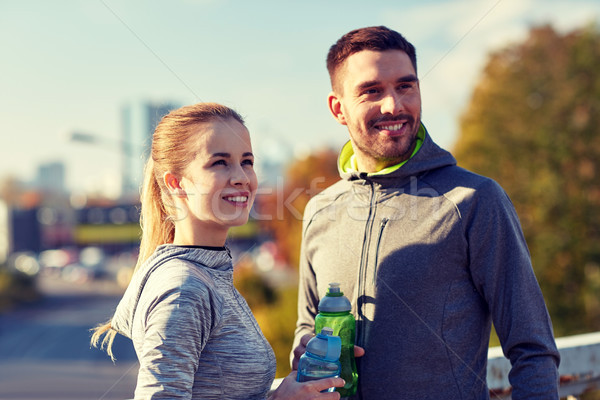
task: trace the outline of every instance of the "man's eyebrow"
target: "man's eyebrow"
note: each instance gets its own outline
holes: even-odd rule
[[[361,91],[371,87],[379,85],[381,82],[377,80],[373,80],[369,81],[366,81],[360,84],[356,87],[357,91]],[[417,82],[418,80],[417,76],[412,74],[404,76],[403,76],[397,79],[396,82],[398,83],[413,82]]]
[[[399,82],[416,82],[418,81],[418,77],[414,75],[411,74],[400,78],[396,81]]]
[[[372,80],[370,81],[366,81],[358,85],[356,88],[359,92],[371,87],[376,86],[379,84],[380,84],[380,82],[376,80]]]

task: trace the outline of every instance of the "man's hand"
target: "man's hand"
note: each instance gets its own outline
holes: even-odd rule
[[[298,364],[300,357],[304,354],[306,350],[306,346],[311,338],[315,336],[314,334],[305,334],[303,337],[302,335],[299,345],[293,350],[294,358],[292,362],[292,369],[297,371]],[[365,350],[361,347],[357,346],[354,346],[354,357],[361,357],[365,354]]]

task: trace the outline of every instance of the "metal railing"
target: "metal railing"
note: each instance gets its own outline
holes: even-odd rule
[[[559,394],[561,398],[575,399],[587,391],[600,390],[600,332],[591,333],[559,338],[555,340],[561,356],[561,360],[559,368],[560,381]],[[488,350],[487,383],[494,400],[511,400],[508,377],[511,367],[509,360],[503,356],[501,347],[493,347]]]

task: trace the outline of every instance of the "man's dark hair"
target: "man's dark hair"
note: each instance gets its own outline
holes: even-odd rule
[[[327,58],[327,67],[330,77],[332,87],[334,87],[334,79],[338,69],[348,57],[355,53],[365,50],[379,51],[392,50],[400,50],[405,52],[408,56],[416,73],[417,69],[416,54],[414,46],[409,42],[399,33],[384,26],[376,26],[357,29],[349,32],[343,36],[330,48]]]

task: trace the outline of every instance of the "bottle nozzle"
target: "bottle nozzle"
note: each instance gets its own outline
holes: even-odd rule
[[[323,327],[320,332],[322,335],[331,336],[333,335],[333,329],[329,327]]]
[[[329,283],[329,287],[328,292],[331,293],[341,293],[340,284],[336,282],[331,282],[333,283]]]

